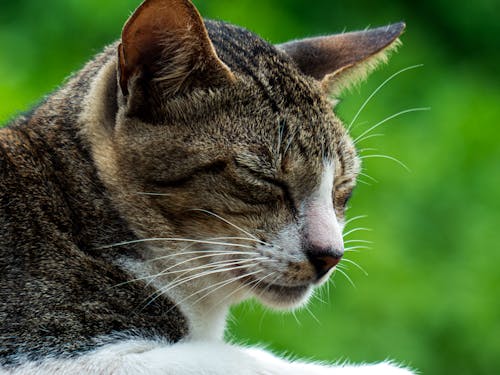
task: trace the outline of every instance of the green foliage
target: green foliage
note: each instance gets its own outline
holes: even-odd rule
[[[499,3],[492,0],[458,2],[425,0],[417,3],[390,0],[384,3],[368,1],[318,0],[313,3],[305,0],[197,0],[197,4],[204,15],[243,25],[275,42],[316,34],[322,34],[405,20],[409,26],[403,38],[404,45],[387,66],[375,73],[366,85],[345,94],[339,108],[340,116],[349,123],[370,93],[392,73],[414,64],[424,64],[424,67],[405,72],[386,85],[365,108],[353,129],[354,137],[386,117],[405,109],[416,107],[433,107],[429,112],[410,113],[391,120],[375,131],[385,135],[368,139],[359,145],[359,149],[368,148],[363,154],[382,154],[396,157],[409,166],[409,173],[389,159],[369,158],[364,159],[365,172],[377,180],[364,176],[352,202],[350,217],[367,214],[369,218],[356,220],[348,228],[367,227],[373,231],[356,231],[347,238],[374,241],[373,249],[347,253],[347,258],[361,264],[369,276],[350,264],[348,274],[357,288],[352,287],[343,275],[336,273],[329,289],[325,287],[318,294],[328,305],[315,298],[309,307],[292,315],[266,311],[252,303],[235,308],[228,336],[239,342],[269,344],[272,349],[321,360],[375,361],[389,358],[404,361],[428,374],[495,374],[500,368],[500,304],[496,290],[500,282],[499,222],[500,214],[499,186],[500,86],[498,71],[500,48]],[[71,0],[20,0],[16,2],[2,1],[0,16],[0,43],[2,50],[0,61],[0,121],[4,122],[18,111],[25,110],[80,66],[104,45],[118,38],[123,22],[137,4],[136,0],[81,1]]]

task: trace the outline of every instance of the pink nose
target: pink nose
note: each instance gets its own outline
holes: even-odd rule
[[[314,266],[316,273],[316,277],[318,281],[334,267],[339,263],[343,255],[343,250],[318,248],[310,246],[306,251],[306,254],[310,262]]]

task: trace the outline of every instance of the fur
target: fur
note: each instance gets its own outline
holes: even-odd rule
[[[339,119],[332,112],[324,87],[329,75],[351,67],[337,66],[320,79],[304,72],[296,57],[241,28],[220,22],[202,20],[188,0],[146,0],[126,24],[120,41],[111,45],[30,113],[19,117],[0,132],[0,374],[98,373],[109,374],[252,374],[409,373],[388,364],[358,367],[332,367],[286,361],[259,350],[234,347],[222,342],[228,306],[253,296],[272,307],[290,309],[307,302],[314,286],[323,283],[344,252],[341,234],[345,206],[361,166],[353,143]],[[394,43],[394,31],[378,41],[376,52]],[[356,56],[360,64],[370,55]],[[343,43],[341,51],[347,51],[349,44]]]

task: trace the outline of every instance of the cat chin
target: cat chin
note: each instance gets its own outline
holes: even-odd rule
[[[328,280],[336,268],[334,267],[320,279],[315,282],[307,283],[300,285],[290,286],[275,284],[269,284],[262,281],[256,284],[254,279],[250,277],[243,279],[242,282],[250,287],[251,294],[257,298],[261,303],[273,309],[289,311],[299,308],[307,304],[313,292],[314,288],[319,286],[328,281]]]
[[[278,285],[266,285],[253,292],[254,294],[259,301],[269,307],[278,310],[293,310],[305,305],[311,296],[313,291],[313,285],[308,285],[289,287]]]

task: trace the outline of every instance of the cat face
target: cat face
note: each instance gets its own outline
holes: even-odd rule
[[[188,107],[201,108],[200,98],[206,107],[198,110],[196,122],[189,123],[180,118],[165,124],[153,125],[126,119],[115,132],[121,176],[128,178],[120,184],[128,190],[128,201],[134,201],[151,218],[156,216],[159,220],[142,227],[145,237],[161,237],[170,236],[200,240],[227,238],[226,242],[243,245],[254,254],[234,254],[226,258],[235,260],[231,265],[238,266],[237,260],[259,259],[233,271],[232,278],[259,270],[255,275],[240,278],[262,297],[275,304],[284,304],[300,300],[312,284],[325,280],[325,275],[344,252],[341,234],[346,202],[354,186],[359,164],[352,142],[337,119],[332,115],[330,107],[310,81],[291,69],[281,75],[294,74],[294,80],[303,80],[302,94],[315,99],[314,106],[304,108],[300,103],[281,104],[278,112],[261,93],[257,82],[244,76],[236,76],[238,80],[233,86],[194,100]],[[281,87],[279,91],[282,96],[297,96],[296,90]],[[235,250],[230,246],[222,246],[220,251]],[[224,257],[214,256],[210,261],[221,261]],[[263,277],[274,283],[257,282]],[[290,284],[294,288],[285,291]]]
[[[254,295],[272,306],[291,307],[306,301],[312,287],[326,280],[343,255],[342,231],[346,204],[352,192],[360,166],[354,145],[327,99],[328,93],[343,85],[342,80],[360,68],[356,63],[380,57],[375,54],[394,43],[401,30],[378,29],[368,32],[299,41],[274,47],[248,31],[231,25],[211,21],[203,22],[192,4],[186,1],[158,1],[145,1],[125,26],[117,62],[109,63],[99,80],[90,96],[91,115],[87,118],[96,161],[116,203],[134,230],[146,242],[145,258],[158,258],[156,270],[166,283],[181,279],[186,284],[202,283],[209,291],[220,288],[238,295]],[[114,106],[107,103],[114,89],[117,93]],[[119,108],[115,114],[105,117],[110,108]]]

